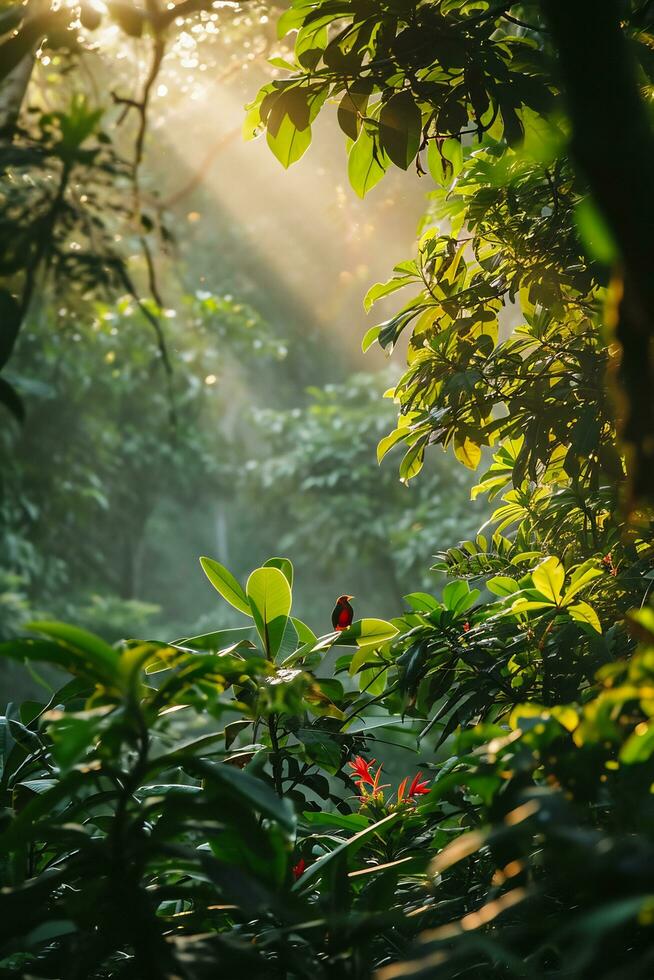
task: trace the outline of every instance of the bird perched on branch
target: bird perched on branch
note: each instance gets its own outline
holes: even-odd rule
[[[337,598],[335,606],[332,613],[332,623],[334,631],[342,631],[348,628],[352,624],[354,613],[350,600],[355,597],[351,595],[342,595]]]

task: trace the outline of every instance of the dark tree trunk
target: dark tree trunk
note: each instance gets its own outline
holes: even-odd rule
[[[625,398],[622,413],[622,438],[627,449],[632,498],[635,503],[644,498],[654,499],[654,377],[652,347],[654,332],[654,134],[639,88],[637,60],[621,25],[619,0],[542,0],[559,58],[563,87],[572,123],[572,153],[577,166],[587,181],[593,197],[612,234],[622,259],[623,296],[620,302],[616,335],[622,346],[619,374]]]

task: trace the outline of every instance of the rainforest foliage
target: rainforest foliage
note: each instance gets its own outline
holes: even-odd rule
[[[185,323],[171,348],[155,270],[169,240],[163,215],[143,192],[149,97],[176,30],[206,21],[210,5],[186,0],[176,6],[109,4],[106,14],[151,55],[144,89],[115,101],[137,119],[134,145],[120,143],[87,97],[75,94],[67,110],[5,103],[3,283],[2,396],[4,403],[3,527],[20,526],[20,493],[30,486],[41,536],[13,533],[14,553],[35,576],[41,567],[80,577],[114,549],[124,555],[162,487],[180,512],[200,504],[210,474],[238,494],[239,515],[258,505],[282,531],[269,559],[244,576],[221,553],[200,558],[196,587],[213,586],[216,610],[201,633],[151,640],[126,621],[110,636],[42,617],[24,624],[18,602],[0,644],[6,662],[27,664],[49,693],[6,705],[0,742],[0,976],[208,978],[223,970],[266,980],[401,978],[648,978],[654,970],[654,648],[652,484],[652,301],[642,252],[643,223],[654,210],[653,191],[641,175],[650,158],[654,12],[649,2],[577,3],[567,15],[553,2],[494,3],[489,0],[294,0],[283,8],[261,5],[265,35],[276,28],[270,75],[246,107],[245,136],[263,136],[285,168],[303,157],[324,114],[335,113],[346,148],[348,181],[361,197],[398,169],[427,186],[428,201],[415,249],[364,296],[367,312],[383,303],[386,320],[361,331],[364,352],[376,347],[407,362],[386,383],[361,374],[310,389],[301,407],[270,401],[211,438],[195,423],[207,409],[207,351],[219,350],[226,378],[311,354],[233,296],[179,290]],[[46,10],[32,2],[7,12],[0,52],[0,102],[33,49],[61,51],[69,86],[102,15],[92,6]],[[297,597],[318,566],[331,567],[343,593],[358,564],[389,587],[395,606],[381,594],[345,628],[324,632],[328,619],[307,615]],[[53,437],[42,377],[56,364],[57,411],[73,410],[82,440],[60,462],[82,523],[57,522],[57,485],[39,486],[38,459],[19,447],[30,435],[40,447]],[[75,539],[106,487],[117,497],[125,522]],[[96,411],[93,366],[97,353],[129,369],[103,378],[110,428]],[[626,108],[589,134],[599,95]],[[74,338],[58,325],[50,294],[74,307]],[[89,361],[87,388],[79,386],[69,350],[75,343]],[[83,449],[100,439],[106,471],[89,472]],[[231,4],[224,15],[233,45],[246,42]],[[588,75],[605,41],[613,43],[601,80]],[[229,418],[237,385],[208,410]],[[138,318],[151,333],[135,347],[130,339]],[[123,174],[132,197],[110,203]],[[124,232],[139,249],[140,265],[122,248]],[[461,463],[459,478],[450,476],[443,449]],[[375,446],[381,469],[373,478],[365,462]],[[476,529],[470,499],[485,510]],[[125,467],[137,468],[134,483],[120,480]]]

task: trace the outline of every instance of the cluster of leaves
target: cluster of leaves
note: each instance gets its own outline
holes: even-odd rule
[[[450,2],[375,5],[297,0],[278,23],[280,35],[296,29],[295,63],[287,62],[287,76],[263,87],[250,109],[248,124],[254,134],[264,127],[271,147],[286,164],[310,144],[310,124],[327,100],[339,99],[338,121],[348,138],[350,181],[363,196],[393,163],[406,169],[414,159],[421,174],[425,163],[438,188],[416,259],[399,264],[392,279],[369,290],[366,306],[402,288],[414,292],[395,317],[367,331],[363,349],[376,342],[389,353],[402,333],[410,328],[408,368],[393,392],[400,412],[396,430],[382,443],[385,450],[400,442],[407,448],[400,475],[408,481],[419,472],[428,445],[453,445],[456,456],[473,469],[480,463],[482,447],[522,440],[505,481],[511,485],[508,503],[555,527],[560,491],[575,501],[574,531],[592,534],[598,547],[598,529],[610,524],[616,505],[615,483],[624,475],[604,375],[608,358],[608,339],[601,323],[607,283],[606,265],[616,257],[608,234],[567,157],[568,122],[551,116],[560,89],[539,5]],[[635,13],[623,23],[640,56],[643,80],[651,84],[647,29]],[[279,154],[281,139],[291,155]]]
[[[642,643],[631,659],[609,662],[599,671],[594,692],[581,702],[546,707],[533,701],[513,709],[508,730],[486,723],[458,739],[458,756],[439,770],[431,797],[435,806],[458,801],[476,811],[479,821],[439,853],[432,866],[441,893],[461,895],[462,883],[474,881],[457,918],[441,923],[424,936],[413,963],[381,972],[381,977],[429,977],[515,976],[586,976],[619,977],[628,963],[635,976],[646,977],[652,970],[652,898],[649,878],[654,842],[651,831],[652,739],[652,659],[654,636],[651,608],[632,615],[631,628]]]
[[[129,215],[129,207],[119,187],[127,185],[128,168],[113,150],[109,136],[101,127],[103,111],[91,107],[79,92],[65,111],[36,112],[36,123],[22,133],[20,142],[3,148],[1,164],[0,199],[3,203],[1,225],[0,275],[7,285],[0,290],[3,326],[0,354],[0,369],[6,365],[12,353],[20,328],[40,280],[47,271],[57,281],[73,282],[81,296],[92,289],[117,291],[130,283],[124,263],[114,244],[116,221]],[[3,404],[20,420],[23,416],[23,404],[14,386],[4,377],[0,386]]]
[[[636,595],[617,566],[592,559],[571,569],[549,556],[518,577],[492,575],[485,583],[491,602],[460,580],[447,584],[440,601],[422,592],[405,596],[409,611],[395,620],[363,619],[320,637],[292,614],[293,565],[287,558],[273,558],[250,575],[245,587],[217,560],[200,559],[211,584],[247,624],[166,643],[124,641],[112,647],[94,635],[59,623],[33,622],[30,636],[0,644],[0,656],[66,669],[74,677],[45,701],[9,707],[3,722],[3,927],[0,965],[7,976],[58,975],[64,963],[75,963],[73,976],[208,975],[216,963],[254,975],[369,977],[377,966],[384,976],[443,975],[501,977],[527,950],[538,976],[552,976],[563,960],[574,977],[603,955],[598,923],[630,944],[633,962],[648,962],[648,916],[641,859],[652,848],[642,797],[651,787],[652,616],[646,609],[631,620],[644,643],[634,658],[626,659],[632,644],[615,614]],[[436,732],[427,779],[411,770],[391,791],[367,753],[394,732],[414,730],[420,744]],[[585,864],[575,883],[578,910],[568,922],[569,869],[572,858]],[[484,930],[501,914],[508,924],[492,938]],[[418,933],[418,961],[400,963]],[[450,759],[432,755],[442,743],[455,751]],[[652,571],[638,579],[641,594],[649,589]],[[619,894],[606,883],[620,876]]]
[[[305,624],[290,615],[293,568],[287,559],[273,559],[251,574],[244,589],[220,563],[203,558],[204,571],[221,594],[249,620],[247,626],[163,644],[132,641],[113,646],[78,628],[44,621],[30,624],[34,637],[6,642],[0,648],[1,656],[50,664],[74,676],[47,700],[9,707],[2,721],[3,834],[0,849],[3,881],[0,959],[4,975],[135,976],[208,976],[220,964],[262,978],[275,971],[298,976],[368,976],[370,963],[384,956],[383,924],[401,941],[405,931],[401,914],[387,912],[399,882],[406,902],[420,903],[419,883],[429,859],[416,802],[426,783],[411,773],[381,817],[373,812],[378,798],[354,814],[344,795],[334,795],[334,781],[354,790],[345,764],[355,748],[362,750],[375,698],[314,674],[312,669],[334,645],[349,660],[395,635],[395,627],[382,620],[360,619],[347,630],[317,638]],[[325,813],[329,798],[337,808]]]
[[[281,64],[294,75],[266,84],[250,107],[245,129],[252,134],[265,125],[269,146],[285,166],[297,161],[311,143],[311,125],[327,98],[339,98],[338,122],[350,142],[348,169],[353,188],[362,196],[380,180],[391,163],[406,170],[430,140],[438,144],[450,141],[445,153],[457,154],[455,143],[467,134],[482,134],[492,128],[512,143],[523,134],[519,110],[526,104],[545,112],[551,104],[551,89],[541,48],[534,39],[517,36],[506,16],[515,4],[448,2],[429,3],[359,2],[330,3],[325,0],[296,0],[277,23],[280,37],[296,29],[295,62]]]
[[[172,236],[156,188],[145,190],[138,171],[144,158],[151,102],[162,67],[182,27],[208,23],[212,0],[186,0],[160,9],[156,3],[145,9],[129,0],[98,4],[89,1],[52,7],[37,0],[17,4],[9,1],[0,14],[0,229],[0,313],[4,324],[0,344],[0,371],[6,367],[22,327],[38,309],[37,297],[72,293],[113,302],[126,291],[135,298],[149,295],[158,306],[163,306],[157,278],[158,258],[169,250]],[[21,421],[25,415],[25,402],[6,371],[0,379],[0,404]],[[241,34],[236,6],[227,4],[220,13],[228,43]],[[148,64],[147,71],[126,71],[126,42],[136,43],[141,47],[133,60]],[[143,306],[144,318],[156,327],[154,313]],[[141,257],[146,267],[142,276],[133,259]],[[244,32],[253,34],[249,20]],[[98,32],[104,21],[108,29]]]
[[[614,476],[621,473],[619,460],[610,454],[614,436],[603,383],[604,358],[596,314],[595,290],[576,240],[567,251],[560,237],[569,235],[570,205],[556,203],[553,194],[566,201],[564,188],[549,189],[545,167],[506,160],[503,148],[493,145],[472,154],[466,169],[433,195],[434,217],[450,216],[449,234],[439,234],[438,225],[428,229],[420,241],[417,259],[400,265],[390,282],[373,287],[366,298],[368,307],[383,295],[409,287],[419,290],[390,321],[368,331],[363,346],[376,342],[390,352],[403,331],[411,325],[409,367],[394,390],[401,412],[396,438],[411,447],[404,468],[408,477],[416,474],[428,443],[453,444],[456,455],[471,468],[478,466],[482,447],[523,435],[521,450],[514,466],[516,487],[526,478],[536,483],[543,470],[551,466],[550,484],[560,470],[567,477],[597,482],[602,471],[598,458],[600,445]],[[518,300],[523,321],[506,337],[500,336],[500,313],[507,304]],[[587,281],[571,272],[579,266]],[[569,221],[554,213],[561,207]],[[559,408],[564,402],[568,410],[563,417]],[[540,217],[544,209],[553,217]],[[552,242],[558,246],[553,260]]]

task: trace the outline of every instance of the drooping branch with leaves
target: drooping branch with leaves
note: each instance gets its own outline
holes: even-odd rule
[[[616,5],[608,4],[599,20],[576,6],[563,16],[560,5],[445,2],[398,5],[296,1],[278,22],[280,35],[296,29],[295,62],[287,64],[287,75],[264,86],[248,111],[248,128],[252,135],[264,127],[269,145],[286,167],[300,157],[310,145],[312,124],[327,102],[338,101],[338,121],[347,138],[349,182],[361,196],[372,190],[390,166],[430,173],[440,189],[434,215],[444,226],[422,239],[418,267],[403,265],[389,290],[416,282],[424,291],[387,326],[366,338],[389,349],[401,331],[412,325],[410,370],[396,390],[409,453],[404,470],[414,472],[428,441],[455,442],[460,452],[476,460],[479,448],[509,435],[491,414],[486,387],[516,407],[522,379],[540,405],[543,394],[520,362],[528,348],[539,377],[553,377],[552,365],[594,391],[599,375],[592,345],[608,350],[622,276],[647,279],[638,269],[645,256],[642,231],[628,232],[626,214],[648,227],[647,148],[652,137],[638,85],[651,86],[650,25],[646,9],[633,3],[619,22]],[[648,327],[638,327],[624,303],[617,338],[623,347],[620,420],[635,500],[648,494],[650,423]],[[600,448],[610,437],[601,410],[598,433],[574,440],[556,435],[545,425],[542,438],[550,444],[532,452],[532,438],[526,438],[520,464],[533,478],[536,459],[545,467],[557,446],[569,450],[568,467],[574,469],[573,455],[602,455],[615,479],[616,454]],[[528,339],[498,343],[497,316],[502,309],[517,316],[525,316]],[[623,145],[642,146],[643,153],[614,153],[614,126],[590,120],[591,106],[625,128]],[[568,406],[575,396],[554,384],[547,400]],[[612,49],[615,66],[600,70],[591,53]],[[608,96],[603,100],[585,79],[601,76]],[[585,17],[595,23],[596,43],[584,42]],[[454,406],[471,402],[473,417],[448,407],[454,385]],[[612,160],[629,161],[635,178],[607,164]],[[571,119],[562,116],[562,98],[570,94]],[[474,404],[475,386],[484,391],[482,405]],[[450,375],[445,392],[439,370]],[[644,322],[647,299],[638,300]],[[567,155],[572,130],[572,167]],[[614,270],[613,286],[607,290],[611,266]],[[516,430],[523,423],[510,411]]]

